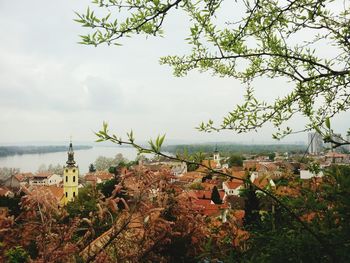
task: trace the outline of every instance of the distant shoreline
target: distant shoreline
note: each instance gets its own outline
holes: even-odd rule
[[[4,157],[17,155],[32,154],[43,154],[47,153],[66,152],[69,148],[66,146],[48,145],[50,146],[0,146],[0,157]],[[75,147],[74,145],[74,150],[84,150],[93,148],[93,146],[81,145],[76,145]]]
[[[304,153],[307,148],[306,145],[288,144],[231,144],[227,143],[227,144],[221,143],[223,144],[190,144],[174,145],[170,145],[162,147],[162,150],[172,153],[180,153],[187,152],[190,154],[197,152],[209,153],[214,151],[216,148],[220,153],[227,154],[233,153],[246,154],[264,154],[274,152],[278,152],[282,153],[286,152],[293,153]]]

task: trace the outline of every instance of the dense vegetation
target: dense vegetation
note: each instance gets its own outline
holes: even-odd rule
[[[153,180],[160,177],[147,178],[144,174],[135,175],[139,181],[147,182],[143,189],[157,189],[162,185],[163,189],[156,196],[150,191],[144,191],[142,195],[133,195],[121,184],[116,187],[115,180],[102,184],[96,188],[89,186],[81,190],[77,199],[65,208],[57,209],[49,196],[35,195],[22,198],[20,213],[10,210],[11,215],[16,215],[16,224],[13,217],[0,219],[3,230],[0,234],[0,260],[7,262],[29,262],[29,257],[35,262],[87,262],[286,262],[350,262],[350,229],[348,223],[350,219],[350,166],[334,166],[328,170],[320,185],[316,180],[302,181],[296,178],[289,180],[289,186],[299,190],[299,196],[280,196],[282,202],[293,209],[300,221],[293,219],[288,211],[260,192],[255,192],[253,186],[248,186],[242,193],[245,203],[246,216],[239,228],[249,233],[249,239],[240,239],[236,231],[237,222],[232,215],[228,215],[227,222],[223,223],[216,217],[204,217],[196,213],[189,213],[191,206],[187,201],[174,193],[171,186],[161,180]],[[104,246],[86,258],[84,251],[97,242]],[[110,229],[117,231],[106,244],[99,238]],[[129,207],[116,208],[121,199],[128,199]],[[212,195],[216,195],[220,204],[219,196],[213,191]],[[137,237],[142,233],[143,238]],[[135,221],[130,221],[131,216]]]
[[[66,152],[67,150],[67,146],[0,146],[0,157],[10,156],[12,155],[33,154],[41,154],[45,153],[62,152]],[[92,148],[92,146],[80,145],[74,146],[74,149],[77,150],[88,149]]]
[[[241,153],[258,154],[268,154],[272,152],[279,152],[300,153],[304,153],[306,149],[306,145],[282,144],[275,144],[257,145],[235,144],[221,144],[216,147],[220,153],[225,156],[230,156],[231,153],[236,153],[243,154]],[[190,144],[186,145],[171,145],[162,147],[163,150],[171,153],[175,153],[182,152],[186,151],[191,154],[198,152],[212,153],[215,149],[215,145],[211,144]]]

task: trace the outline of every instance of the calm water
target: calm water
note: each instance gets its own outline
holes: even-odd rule
[[[20,168],[21,172],[36,172],[40,165],[44,164],[47,166],[50,164],[56,165],[57,164],[64,165],[67,159],[67,152],[57,152],[55,153],[33,154],[16,155],[5,157],[0,157],[0,167],[5,167]],[[80,173],[83,174],[87,172],[90,164],[94,162],[98,156],[113,157],[117,154],[120,153],[129,160],[133,160],[136,158],[137,154],[136,150],[132,148],[110,147],[95,147],[85,150],[75,150],[75,159],[79,167]]]

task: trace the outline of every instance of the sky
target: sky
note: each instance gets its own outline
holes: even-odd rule
[[[54,142],[68,141],[71,135],[74,141],[93,142],[96,138],[93,132],[100,129],[103,121],[107,121],[112,131],[122,136],[132,129],[137,139],[143,141],[165,133],[169,142],[233,142],[262,143],[273,142],[271,135],[271,126],[267,126],[255,133],[237,135],[232,132],[208,133],[198,132],[195,128],[202,121],[212,120],[220,121],[235,105],[243,101],[244,87],[236,79],[215,77],[208,73],[192,72],[185,77],[175,78],[170,67],[158,64],[161,56],[186,53],[189,49],[184,40],[187,35],[187,21],[179,16],[170,16],[165,25],[166,35],[162,38],[154,38],[136,37],[123,41],[121,47],[109,46],[101,46],[97,47],[78,45],[79,35],[85,32],[74,20],[75,16],[74,11],[84,12],[90,1],[73,1],[69,0],[51,1],[38,0],[34,1],[10,1],[0,0],[0,21],[1,26],[0,59],[0,144],[13,144],[33,142]],[[273,95],[282,96],[288,89],[288,84],[278,80],[271,83],[262,81],[257,94],[265,100]],[[350,116],[347,112],[333,119],[333,126],[336,131],[344,134],[347,128],[346,121]],[[307,134],[297,134],[289,137],[282,142],[298,142],[307,140]],[[303,120],[298,118],[291,124],[295,127],[302,128]]]

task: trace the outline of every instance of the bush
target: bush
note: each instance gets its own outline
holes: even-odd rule
[[[29,261],[29,256],[27,252],[20,246],[16,246],[16,247],[10,249],[5,252],[6,258],[7,256],[8,263],[24,263]]]

